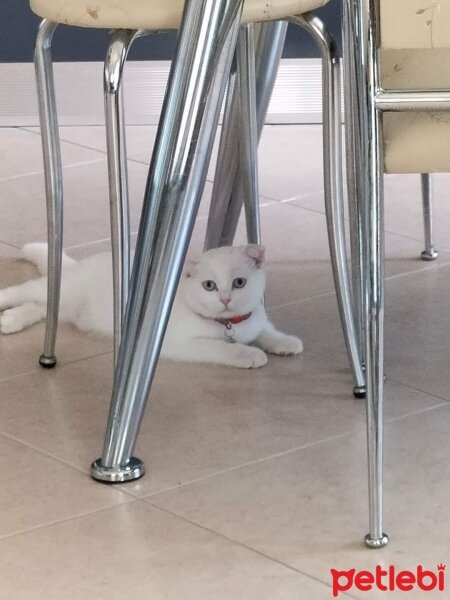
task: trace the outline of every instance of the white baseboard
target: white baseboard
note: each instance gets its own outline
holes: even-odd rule
[[[319,59],[284,59],[281,63],[267,118],[267,123],[304,123],[321,122],[321,63]],[[99,125],[104,123],[102,85],[102,62],[88,62],[68,63],[54,64],[59,120],[60,125]],[[130,61],[126,66],[125,77],[126,124],[135,125],[156,124],[159,117],[169,70],[169,61]],[[0,67],[0,126],[38,126],[38,113],[35,90],[33,65],[29,63],[2,63]]]

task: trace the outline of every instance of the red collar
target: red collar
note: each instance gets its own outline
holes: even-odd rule
[[[217,322],[225,326],[230,325],[236,325],[241,323],[247,320],[251,317],[252,313],[251,312],[246,314],[236,315],[230,317],[224,318],[219,318],[213,319]]]

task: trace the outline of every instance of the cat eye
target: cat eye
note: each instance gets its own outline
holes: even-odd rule
[[[235,289],[240,289],[246,286],[247,281],[245,278],[239,277],[234,279],[232,286]]]
[[[202,281],[202,285],[205,290],[210,292],[218,289],[216,283],[212,280],[207,280],[203,282]]]

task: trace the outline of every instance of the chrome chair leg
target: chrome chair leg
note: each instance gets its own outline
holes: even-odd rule
[[[144,474],[144,463],[132,456],[158,359],[164,335],[204,185],[215,131],[240,24],[242,0],[186,0],[176,55],[171,72],[148,179],[137,243],[129,295],[116,370],[110,411],[102,458],[91,464],[91,475],[96,479],[107,482],[125,481],[138,478]]]
[[[359,180],[361,169],[359,162],[361,158],[355,146],[355,122],[356,104],[354,80],[355,76],[355,53],[354,40],[349,31],[349,20],[347,3],[343,1],[342,10],[342,18],[343,30],[342,34],[343,44],[345,136],[346,164],[346,173],[350,228],[351,268],[352,278],[353,311],[356,330],[355,334],[359,350],[360,360],[364,370],[364,334],[362,312],[363,314],[362,267],[361,226],[362,221],[361,204],[358,200],[358,190],[362,187]],[[359,387],[355,386],[353,395],[358,398],[365,398],[365,385]]]
[[[233,243],[236,230],[245,196],[241,174],[238,168],[239,120],[239,91],[236,82],[236,72],[232,71],[229,82],[227,100],[223,120],[221,136],[205,243],[205,250]],[[256,112],[258,141],[262,132],[279,65],[288,23],[280,21],[259,24],[255,25],[256,51]],[[248,207],[250,211],[259,211],[259,198],[257,207]]]
[[[425,248],[421,255],[422,260],[428,261],[432,261],[439,257],[439,253],[434,246],[433,235],[433,226],[432,203],[432,186],[431,175],[427,173],[423,173],[421,176],[421,185],[423,209],[424,227],[424,232]]]
[[[353,311],[352,294],[347,263],[343,198],[341,132],[340,73],[339,58],[335,44],[320,19],[313,15],[308,14],[290,19],[309,33],[318,45],[322,56],[323,127],[324,192],[329,244],[335,286],[341,322],[348,355],[356,389],[364,388],[365,378],[361,362]]]
[[[237,50],[238,64],[240,111],[240,137],[239,141],[240,155],[239,177],[242,183],[245,212],[246,217],[247,239],[249,243],[261,244],[261,232],[259,206],[258,166],[257,156],[258,138],[256,108],[255,46],[254,41],[254,24],[248,24],[241,27]]]
[[[130,230],[128,188],[128,178],[122,80],[123,70],[127,55],[132,43],[142,33],[132,30],[113,30],[110,35],[110,39],[104,65],[104,97],[108,166],[111,234],[113,277],[114,315],[114,357],[116,363],[119,349],[123,313],[125,309],[129,286],[130,270]]]
[[[39,359],[40,365],[45,368],[53,368],[56,364],[55,349],[60,298],[62,255],[63,221],[63,190],[61,156],[51,53],[52,36],[58,24],[43,20],[39,27],[36,42],[34,62],[35,66],[41,135],[43,152],[47,213],[48,243],[48,280],[46,329],[43,353]]]
[[[383,415],[384,371],[384,233],[383,210],[383,157],[381,137],[381,120],[380,113],[375,104],[375,98],[379,85],[376,33],[376,15],[372,4],[369,11],[365,3],[346,0],[347,7],[349,34],[355,41],[355,76],[353,84],[355,88],[355,147],[361,158],[359,164],[361,176],[357,199],[361,204],[360,213],[362,217],[361,230],[362,265],[363,269],[362,276],[363,286],[367,401],[367,433],[369,500],[369,532],[365,538],[366,545],[370,548],[382,548],[389,540],[383,529]]]

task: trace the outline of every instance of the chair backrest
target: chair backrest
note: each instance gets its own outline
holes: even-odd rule
[[[381,45],[383,49],[427,49],[450,48],[450,0],[380,0]]]

